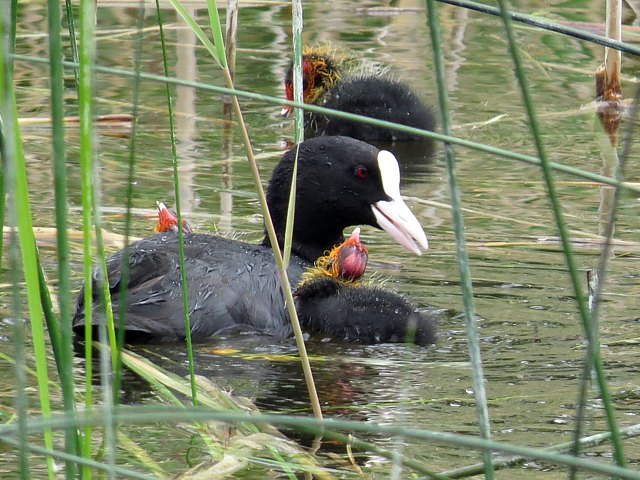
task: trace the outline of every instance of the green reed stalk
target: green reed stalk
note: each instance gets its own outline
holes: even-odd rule
[[[113,466],[116,464],[116,454],[117,450],[116,439],[116,425],[113,417],[114,397],[111,383],[112,373],[111,369],[112,365],[110,361],[113,357],[108,355],[116,350],[115,346],[111,349],[103,349],[99,351],[100,364],[99,365],[101,378],[100,382],[102,394],[102,400],[100,407],[104,413],[102,440],[98,453],[98,458],[102,460],[108,465]],[[106,343],[107,339],[107,325],[101,322],[98,326],[100,342]],[[115,474],[110,471],[109,476],[109,480],[116,480]]]
[[[5,223],[5,205],[6,201],[5,194],[5,160],[6,156],[4,135],[2,122],[0,120],[0,151],[2,160],[0,164],[0,226],[4,227]],[[8,11],[3,12],[7,19],[7,24],[3,30],[11,33],[7,38],[7,54],[12,54],[15,50],[15,43],[17,24],[17,0],[12,0],[11,4]],[[4,234],[0,238],[0,272],[2,265],[2,257]],[[7,61],[3,68],[7,68],[8,73],[13,67],[13,63],[7,55]],[[0,88],[4,88],[1,84]],[[9,78],[11,74],[6,77]]]
[[[573,442],[567,442],[550,446],[543,449],[547,451],[561,453],[573,452],[577,442],[579,447],[585,448],[598,446],[611,440],[611,436],[610,432],[605,432],[586,437],[582,437]],[[470,465],[441,472],[450,479],[461,478],[466,478],[483,473],[483,464]],[[501,468],[517,466],[529,461],[529,457],[523,456],[513,456],[507,457],[501,456],[494,462],[494,466]],[[640,436],[640,425],[637,424],[629,427],[621,428],[621,435],[627,438],[631,438]],[[578,468],[573,465],[572,469]]]
[[[562,245],[581,320],[587,341],[594,342],[595,338],[591,333],[592,320],[581,284],[561,206],[555,187],[553,172],[549,164],[532,100],[529,94],[530,90],[527,77],[524,71],[520,54],[514,35],[510,17],[504,0],[498,0],[510,52],[528,116],[532,135],[541,164],[542,171]],[[615,461],[622,468],[625,464],[625,458],[612,400],[607,384],[605,372],[602,363],[598,346],[594,344],[593,353],[593,362],[600,391],[606,414],[608,425],[611,432]]]
[[[360,121],[372,125],[393,128],[397,130],[440,141],[457,145],[533,165],[541,166],[540,158],[460,138],[388,122],[308,104],[301,104],[266,95],[192,81],[144,73],[139,76],[144,79],[166,84],[187,86],[206,91],[238,96],[277,105],[289,105],[310,111],[324,114],[338,118],[342,118]],[[631,192],[640,193],[640,186],[625,182],[620,182],[612,178],[554,162],[547,162],[552,169],[588,180],[618,187]],[[94,71],[98,72],[128,77],[134,77],[134,73],[126,70],[109,67],[96,66]],[[13,54],[12,59],[35,63],[46,63],[47,60],[34,56]],[[79,68],[76,62],[63,62],[63,66],[67,68]]]
[[[132,228],[132,212],[136,161],[137,129],[139,113],[140,89],[140,72],[145,11],[145,5],[144,0],[140,0],[137,7],[138,14],[136,47],[134,57],[134,66],[136,74],[133,79],[133,96],[132,101],[133,105],[132,114],[133,120],[130,134],[129,151],[129,165],[127,177],[125,225],[124,238],[124,244],[121,268],[121,281],[119,291],[119,308],[116,344],[111,346],[116,352],[117,361],[113,367],[114,371],[114,376],[112,389],[115,403],[118,402],[120,388],[122,381],[122,367],[120,358],[125,338],[125,328],[127,312],[127,304],[129,277],[129,240]]]
[[[285,265],[268,207],[257,164],[246,125],[237,96],[233,94],[232,98],[234,109],[242,134],[243,141],[261,206],[265,223],[265,228],[271,244],[278,269],[282,291],[293,328],[295,338],[301,361],[307,387],[309,392],[312,409],[316,418],[322,418],[322,413],[305,344],[301,327],[299,322]],[[235,91],[233,81],[224,54],[224,46],[220,22],[218,16],[216,0],[208,0],[208,5],[211,27],[215,43],[216,53],[224,73],[227,87]]]
[[[509,11],[508,14],[511,20],[528,25],[562,34],[579,39],[635,55],[640,57],[640,47],[632,44],[614,40],[602,35],[595,34],[589,31],[554,22],[535,16]],[[501,16],[501,12],[499,8],[484,4],[467,0],[438,0],[439,2],[456,6],[495,16]]]
[[[11,20],[9,28],[5,31],[10,31],[10,36],[9,38],[11,43],[10,47],[10,51],[13,52],[15,51],[15,46],[17,27],[17,18],[18,4],[18,0],[11,0],[10,13],[10,18]],[[13,68],[11,63],[8,63],[9,68]]]
[[[292,23],[293,45],[293,73],[294,101],[300,104],[304,103],[303,92],[302,50],[303,46],[302,34],[303,28],[303,9],[301,0],[292,0]],[[294,111],[295,138],[295,142],[300,144],[304,139],[304,110],[297,107]]]
[[[284,240],[284,257],[283,259],[285,268],[289,266],[294,225],[295,211],[296,188],[299,145],[304,139],[304,110],[298,108],[294,110],[295,141],[298,145],[294,162],[288,206]],[[303,103],[303,99],[302,56],[302,44],[303,12],[300,0],[292,0],[292,20],[294,53],[293,70],[294,101]]]
[[[475,316],[472,281],[468,255],[466,247],[464,220],[459,186],[457,180],[453,147],[445,142],[444,151],[448,174],[452,212],[456,238],[456,255],[460,276],[465,318],[465,326],[472,369],[472,376],[479,430],[482,438],[491,439],[491,433],[479,340]],[[442,119],[442,130],[447,135],[451,135],[451,124],[449,116],[449,105],[442,53],[440,28],[436,0],[427,0],[428,19],[434,56],[434,63],[438,88],[438,96]],[[483,451],[485,478],[494,479],[494,471],[491,451]]]
[[[178,221],[179,254],[183,305],[185,326],[185,334],[189,366],[192,400],[194,406],[198,406],[197,392],[197,388],[195,380],[195,365],[191,335],[191,327],[189,315],[188,294],[188,286],[186,278],[184,243],[184,235],[182,225],[181,204],[180,197],[178,163],[173,109],[171,92],[169,84],[166,84],[166,89],[167,105],[169,118],[173,173],[174,183],[175,205]],[[169,77],[169,72],[163,23],[159,2],[159,0],[156,0],[156,10],[159,28],[161,43],[164,72],[165,76]]]
[[[64,135],[64,94],[62,60],[61,31],[60,24],[61,20],[59,0],[48,0],[48,9],[51,105],[54,175],[57,235],[59,316],[59,353],[56,359],[63,392],[64,411],[72,416],[75,412],[72,339],[71,320],[71,298],[69,250],[67,211],[67,176],[65,160]],[[68,454],[77,453],[76,448],[79,440],[76,428],[69,428],[65,434],[65,447]],[[75,477],[76,464],[68,461],[65,467],[66,476],[69,480]]]
[[[0,121],[0,227],[2,227],[3,233],[0,237],[0,273],[2,270],[2,264],[4,240],[5,213],[6,201],[5,190],[6,170],[5,159],[7,158],[6,147],[6,143],[4,139],[4,133],[2,124]]]
[[[40,301],[52,346],[55,361],[58,372],[60,375],[61,363],[61,359],[60,330],[58,318],[55,314],[45,274],[40,261],[40,258],[36,243],[34,243],[33,247],[36,257],[38,268],[38,278],[40,294]]]
[[[102,224],[101,215],[99,209],[100,202],[99,187],[100,183],[99,172],[96,164],[93,161],[92,176],[93,182],[92,193],[93,217],[96,245],[96,253],[98,257],[99,270],[100,280],[97,286],[106,319],[107,337],[111,345],[116,345],[115,322],[112,306],[107,268],[105,248],[104,240],[102,230]],[[111,364],[114,368],[117,363],[117,348],[111,350]],[[106,341],[106,338],[100,340]]]
[[[79,92],[80,138],[81,187],[83,226],[84,281],[85,339],[85,410],[90,413],[93,407],[92,382],[92,339],[93,335],[92,322],[93,311],[92,298],[93,294],[92,277],[92,210],[94,197],[93,190],[93,116],[92,104],[93,70],[92,66],[95,55],[94,21],[95,13],[93,0],[81,0],[80,7],[81,38],[80,47]],[[84,441],[82,451],[83,457],[89,459],[92,455],[92,430],[91,425],[86,425]],[[87,465],[82,465],[82,479],[90,479],[92,475],[91,470]]]
[[[13,75],[13,61],[12,56],[15,51],[15,43],[17,16],[17,0],[12,0],[11,4],[3,4],[0,10],[0,95],[0,107],[9,106],[12,102],[8,83],[12,81]],[[13,146],[12,139],[5,130],[6,126],[2,123],[2,115],[0,115],[0,225],[4,228],[5,225],[6,187],[7,182],[13,184],[13,180],[9,180],[8,175],[8,141]],[[4,234],[0,236],[0,273],[2,270],[2,266]],[[3,37],[2,32],[11,32],[7,35]],[[12,157],[15,150],[11,147]]]
[[[288,204],[286,220],[284,240],[284,247],[283,259],[284,267],[287,268],[290,260],[295,216],[295,207],[297,184],[297,174],[298,164],[299,148],[300,144],[296,144],[296,154],[293,165]]]
[[[581,444],[577,441],[582,435],[582,421],[586,407],[588,389],[593,369],[594,350],[599,350],[599,339],[598,322],[601,298],[601,292],[606,280],[607,265],[611,256],[612,243],[615,227],[616,215],[620,200],[621,189],[615,188],[603,235],[606,240],[603,244],[598,261],[596,272],[597,284],[593,294],[595,299],[591,312],[591,337],[592,341],[588,342],[584,358],[584,363],[581,378],[581,383],[576,410],[576,424],[574,430],[574,447],[571,451],[575,456],[579,455]],[[624,167],[633,144],[638,113],[638,102],[640,102],[640,86],[635,89],[634,97],[627,121],[627,126],[625,130],[622,152],[618,159],[615,175],[616,179],[622,181],[624,174]],[[573,480],[576,476],[576,472],[572,469],[569,479]],[[617,153],[612,145],[613,154]]]
[[[101,303],[107,321],[98,325],[100,341],[108,341],[112,345],[110,363],[105,354],[101,354],[100,363],[103,406],[106,412],[105,416],[103,442],[106,447],[107,461],[113,464],[115,460],[113,455],[116,450],[115,439],[115,426],[110,415],[113,404],[113,392],[110,386],[111,368],[116,368],[118,361],[114,320],[107,267],[100,209],[100,180],[98,166],[94,160],[93,101],[95,48],[95,4],[89,0],[81,3],[80,87],[79,98],[81,125],[80,138],[82,151],[81,156],[81,164],[87,169],[83,173],[83,179],[91,178],[89,201],[92,207],[88,210],[92,213],[99,269],[99,278],[96,286],[99,292]],[[91,346],[85,346],[85,354],[92,355]],[[83,477],[90,477],[91,473],[83,467]],[[82,158],[87,145],[91,146],[86,153],[86,158]],[[85,444],[84,456],[87,456],[89,447]],[[88,316],[90,323],[93,317]],[[86,388],[92,388],[89,383]]]
[[[19,285],[21,280],[19,273],[19,262],[20,254],[15,232],[12,228],[9,238],[9,267],[11,274],[11,281],[13,285],[11,299],[11,311],[14,319],[13,336],[13,343],[15,350],[14,376],[15,402],[18,429],[16,447],[18,447],[19,470],[22,479],[27,480],[31,479],[29,464],[28,448],[30,444],[27,432],[28,412],[28,401],[26,391],[27,384],[26,379],[25,328],[25,323],[22,316],[22,298]],[[11,225],[15,225],[16,214],[12,205],[10,205],[11,211],[9,215]]]
[[[92,468],[98,471],[103,471],[111,476],[120,475],[120,478],[129,478],[143,480],[158,480],[159,477],[140,473],[125,467],[113,466],[88,458],[76,456],[62,451],[45,448],[28,443],[25,449],[25,453],[32,452],[41,455],[59,459],[66,462],[71,462],[82,465],[88,469]],[[0,440],[10,445],[18,446],[20,444],[14,438],[4,437]],[[28,480],[32,480],[31,477],[23,477]]]
[[[69,38],[72,56],[73,61],[77,64],[79,64],[79,56],[76,36],[75,29],[75,23],[74,19],[73,10],[72,0],[65,0],[66,21],[69,33]],[[79,90],[79,70],[74,70],[74,74],[76,89]]]
[[[35,246],[27,178],[27,172],[18,121],[18,115],[13,87],[12,69],[9,57],[11,36],[1,34],[6,31],[14,31],[14,27],[8,26],[8,19],[13,17],[3,13],[0,29],[0,38],[2,38],[2,51],[0,59],[0,88],[2,92],[0,99],[0,116],[5,130],[3,155],[6,155],[5,164],[9,171],[7,189],[10,193],[10,210],[13,214],[18,230],[17,234],[22,260],[22,268],[25,281],[37,375],[38,389],[41,410],[44,417],[49,417],[51,413],[48,375],[43,313],[40,302],[40,286],[38,276],[39,266]],[[24,362],[24,337],[22,333],[22,326],[17,326],[16,331],[21,345],[17,345],[17,356]],[[53,448],[52,430],[47,429],[43,432],[45,447],[49,449]],[[48,476],[51,480],[55,478],[53,457],[47,457]],[[17,399],[21,413],[25,413],[26,397]],[[16,371],[24,387],[23,371]],[[26,460],[21,455],[21,466],[25,467]],[[16,322],[21,323],[18,309]],[[13,258],[17,257],[17,252],[13,250]],[[16,269],[18,261],[13,262]],[[29,441],[23,437],[21,441]]]
[[[487,440],[474,436],[366,422],[331,419],[321,420],[317,418],[271,414],[255,415],[244,413],[216,410],[202,406],[198,408],[170,407],[157,405],[121,406],[115,408],[114,415],[117,422],[133,425],[155,423],[160,417],[166,424],[190,421],[204,422],[216,421],[234,424],[249,423],[256,423],[293,428],[312,433],[319,433],[339,431],[362,432],[390,437],[395,436],[403,436],[408,439],[429,443],[454,446],[463,449],[486,450],[521,456],[556,465],[575,466],[586,472],[590,472],[632,480],[640,480],[640,471],[625,468],[585,458],[580,458],[543,449],[522,446],[494,440]],[[45,419],[38,417],[32,419],[27,426],[28,433],[36,433],[46,428],[58,429],[67,427],[72,420],[61,414]],[[75,420],[77,426],[103,423],[104,419],[100,409],[92,412],[80,412]],[[0,424],[0,440],[5,441],[17,432],[14,424]],[[640,423],[624,429],[637,436],[640,432]]]
[[[16,445],[18,452],[18,462],[21,480],[30,480],[28,447],[29,443],[27,428],[26,362],[25,347],[25,328],[22,312],[22,297],[19,285],[21,280],[19,271],[20,253],[15,229],[11,228],[9,235],[9,269],[12,286],[10,310],[14,319],[13,334],[13,343],[15,350],[14,381],[15,393],[15,404],[17,419]],[[0,6],[0,118],[5,118],[0,123],[0,151],[2,162],[0,170],[0,196],[2,223],[4,228],[5,216],[5,185],[15,185],[14,163],[15,153],[15,136],[7,130],[11,120],[11,128],[17,128],[17,121],[12,114],[13,99],[12,94],[12,66],[7,54],[12,50],[13,37],[3,33],[16,30],[10,24],[9,18],[15,23],[15,17],[8,8],[8,3]],[[16,201],[8,203],[7,219],[11,227],[17,224]]]

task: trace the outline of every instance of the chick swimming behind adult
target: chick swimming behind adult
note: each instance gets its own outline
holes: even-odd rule
[[[433,113],[408,86],[392,77],[388,69],[377,64],[358,60],[353,55],[340,55],[326,47],[305,47],[303,51],[302,66],[303,74],[303,99],[305,103],[321,106],[331,109],[370,117],[416,128],[433,131],[436,123]],[[388,143],[412,141],[432,142],[426,137],[392,128],[375,126],[363,123],[314,112],[305,112],[305,137],[342,135],[374,143]],[[285,77],[285,92],[287,100],[293,100],[293,65],[291,65]],[[283,107],[282,113],[285,117],[292,112],[292,107]]]

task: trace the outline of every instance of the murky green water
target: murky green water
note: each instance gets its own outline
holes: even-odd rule
[[[535,167],[457,147],[456,152],[466,225],[493,434],[500,440],[540,447],[570,441],[583,354],[582,331],[562,252],[553,240],[557,234],[540,172]],[[436,348],[410,348],[402,345],[358,346],[330,342],[309,344],[320,397],[328,415],[383,424],[403,424],[448,432],[477,433],[464,326],[450,210],[446,174],[439,150],[431,164],[399,154],[405,170],[404,194],[429,234],[431,250],[419,259],[404,252],[384,234],[367,227],[364,231],[373,270],[420,306],[446,310]],[[441,15],[448,84],[455,135],[528,154],[535,153],[498,19],[442,6]],[[252,242],[261,238],[262,226],[238,132],[233,128],[229,151],[223,138],[221,98],[211,94],[177,87],[175,97],[181,171],[183,210],[197,231],[231,233]],[[593,71],[602,59],[602,48],[546,32],[517,28],[548,155],[554,161],[596,172],[602,169],[601,142],[592,111]],[[375,2],[305,2],[305,41],[328,42],[386,62],[429,103],[436,104],[430,44],[422,2],[396,1],[392,6],[408,8],[392,14],[367,8],[380,6]],[[309,410],[299,364],[273,355],[295,352],[294,342],[263,338],[244,338],[216,342],[198,348],[197,371],[238,392],[252,397],[265,409],[296,413]],[[621,426],[638,423],[640,389],[637,340],[640,336],[638,249],[635,245],[613,250],[601,313],[602,354]],[[281,79],[288,62],[290,9],[281,4],[256,5],[241,8],[236,87],[283,97]],[[140,123],[138,127],[135,235],[144,236],[150,232],[156,199],[172,204],[170,145],[162,85],[146,82],[142,86]],[[600,229],[601,187],[573,183],[578,178],[556,175],[567,223],[577,241],[575,255],[582,274],[598,263],[598,246],[589,242]],[[119,131],[99,129],[98,139],[105,224],[110,231],[122,234],[129,140]],[[136,10],[117,2],[100,2],[97,64],[132,70]],[[55,226],[48,128],[25,126],[23,133],[28,161],[34,213],[37,226]],[[280,118],[278,106],[241,101],[265,179],[292,135],[292,125]],[[171,64],[179,77],[222,84],[221,75],[205,52],[167,11]],[[42,66],[19,62],[16,67],[20,114],[25,117],[48,115],[48,74]],[[47,38],[33,33],[47,30],[43,1],[22,5],[17,52],[45,56]],[[137,440],[175,473],[184,469],[185,436],[170,443],[165,432],[149,426],[137,432]],[[129,79],[98,74],[96,108],[99,114],[131,112],[131,85]],[[440,470],[479,462],[479,454],[441,446],[408,444],[406,452]],[[528,2],[520,8],[559,20],[601,22],[600,2],[577,6],[563,2]],[[68,126],[71,228],[81,228],[77,128]],[[624,194],[616,225],[616,239],[638,242],[638,199]],[[157,31],[151,27],[145,34],[142,65],[144,72],[161,74],[161,56]],[[180,347],[153,349],[153,360],[182,373],[187,361]],[[0,360],[2,376],[0,406],[6,419],[11,413],[12,366]],[[518,478],[565,478],[564,470],[529,463],[527,469],[517,468]],[[602,408],[595,400],[590,405],[584,431],[590,435],[607,429]],[[124,396],[130,402],[154,399],[147,387],[130,378]],[[0,323],[0,350],[12,354],[10,320]],[[53,280],[56,254],[50,240],[43,242],[42,255]],[[636,147],[627,161],[627,180],[640,181],[635,167],[639,158]],[[79,243],[74,246],[74,287],[80,288],[81,253]],[[15,467],[11,450],[0,451],[0,471],[11,472]],[[627,457],[637,467],[640,460],[639,441],[626,442]],[[370,455],[366,460],[374,472],[387,470],[386,461]],[[639,60],[624,57],[625,74],[634,75]],[[9,300],[4,279],[0,307],[6,320]],[[70,76],[68,115],[77,113]],[[624,95],[631,97],[633,85],[625,76]],[[156,24],[149,4],[146,26]],[[514,470],[505,470],[497,478],[514,478]],[[222,355],[211,347],[236,349]],[[596,449],[609,462],[609,449]]]

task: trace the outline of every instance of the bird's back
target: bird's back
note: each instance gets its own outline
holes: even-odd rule
[[[330,93],[324,107],[344,112],[356,114],[427,130],[433,130],[435,126],[435,118],[431,110],[420,100],[416,94],[403,84],[389,78],[369,76],[369,77],[356,76],[345,80],[337,85]],[[424,138],[384,127],[379,127],[336,117],[329,117],[318,114],[308,114],[307,128],[305,133],[310,136],[323,136],[343,135],[367,141],[387,142],[417,140]]]
[[[291,331],[280,288],[280,284],[272,250],[260,245],[255,245],[215,236],[192,234],[184,237],[189,312],[192,336],[196,342],[230,329],[247,328],[274,335],[287,336]],[[185,335],[178,239],[176,234],[160,234],[130,245],[126,330],[127,336],[137,341],[175,341],[184,339]],[[109,258],[107,265],[114,314],[119,310],[123,251]],[[293,256],[288,272],[292,283],[297,283],[303,270],[309,264]],[[81,332],[84,328],[84,300],[81,292],[73,322],[74,331]],[[96,325],[104,321],[104,307],[95,305],[92,324]],[[97,281],[99,273],[94,271],[93,301],[98,299]]]

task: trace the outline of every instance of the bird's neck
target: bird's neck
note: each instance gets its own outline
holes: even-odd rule
[[[312,263],[321,256],[325,255],[334,247],[344,241],[344,237],[341,232],[329,237],[308,237],[303,240],[294,236],[292,243],[292,253]],[[284,233],[276,235],[280,249],[282,249],[284,244]],[[264,246],[273,247],[266,232],[263,241]]]

